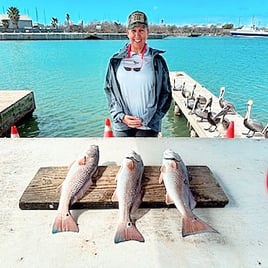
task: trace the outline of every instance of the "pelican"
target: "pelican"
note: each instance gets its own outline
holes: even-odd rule
[[[247,103],[248,106],[247,111],[245,115],[244,120],[243,122],[245,127],[250,130],[246,133],[242,133],[245,135],[247,135],[248,138],[253,137],[256,132],[261,132],[265,129],[262,123],[257,121],[250,118],[251,114],[251,110],[253,103],[252,99],[251,101],[250,99]]]
[[[199,103],[203,105],[205,105],[207,102],[207,98],[205,96],[199,95]]]
[[[232,114],[236,114],[236,110],[234,105],[232,103],[225,100],[224,101],[224,97],[225,87],[221,87],[220,90],[219,100],[219,104],[222,109],[227,106],[228,108],[229,106],[229,112],[227,113]]]
[[[173,90],[176,90],[176,79],[174,79],[173,82]]]
[[[196,83],[193,87],[192,91],[185,89],[185,87],[182,88],[182,95],[184,98],[188,98],[186,97],[189,96],[193,93],[191,92],[194,91],[196,87]]]
[[[177,88],[176,87],[176,81],[174,78],[173,87],[173,91],[180,91],[184,90],[185,86],[185,82],[182,82],[184,83]]]
[[[264,128],[263,128],[262,133],[266,139],[267,137],[268,139],[268,122]]]
[[[224,118],[226,117],[224,116],[228,113],[228,109],[229,108],[225,107],[220,112],[216,114],[210,111],[209,113],[208,111],[208,117],[207,119],[210,124],[210,127],[205,129],[211,132],[214,132],[217,128],[217,126],[220,122],[226,128],[227,128],[229,124],[229,120]],[[214,129],[212,131],[211,129],[214,125]]]
[[[208,112],[211,112],[212,98],[211,96],[207,101],[207,103],[202,107],[199,103],[199,99],[200,101],[199,95],[196,99],[194,106],[190,113],[193,114],[194,114],[201,119],[197,121],[201,122],[205,119],[206,121],[208,118]]]
[[[186,100],[186,104],[187,108],[192,109],[193,109],[193,108],[195,101],[194,92],[196,88],[196,85],[194,85],[194,86],[191,93],[189,92],[185,92]]]

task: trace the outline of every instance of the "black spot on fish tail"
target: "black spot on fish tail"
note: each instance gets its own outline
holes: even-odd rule
[[[67,231],[75,232],[79,232],[79,229],[77,224],[75,220],[69,212],[68,212],[63,215],[59,214],[55,217],[54,223],[52,228],[52,232],[53,234],[61,232],[69,232]]]
[[[182,228],[182,237],[186,237],[187,236],[192,235],[209,232],[218,233],[218,231],[213,228],[205,222],[196,216],[194,215],[194,216],[183,217]]]
[[[114,239],[114,243],[118,243],[127,241],[132,240],[143,242],[145,241],[143,236],[142,235],[136,227],[134,223],[130,222],[121,223],[118,225],[116,233]]]

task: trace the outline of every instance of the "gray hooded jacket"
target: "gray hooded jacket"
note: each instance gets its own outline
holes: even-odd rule
[[[147,118],[143,118],[143,124],[148,127],[157,132],[161,132],[161,121],[169,109],[171,104],[172,96],[170,80],[169,75],[169,71],[166,63],[164,58],[159,54],[165,52],[160,50],[154,49],[149,47],[149,52],[152,56],[153,60],[155,83],[155,89],[156,93],[155,96],[154,105],[148,108]],[[113,126],[115,130],[119,131],[123,131],[130,128],[122,122],[124,115],[129,114],[128,108],[125,103],[120,88],[116,75],[116,73],[122,59],[126,57],[127,53],[127,45],[117,53],[112,56],[108,65],[105,82],[105,86],[104,88],[108,102],[108,106],[113,122]]]

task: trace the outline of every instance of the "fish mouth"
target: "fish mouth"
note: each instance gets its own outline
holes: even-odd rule
[[[165,160],[178,160],[174,157],[164,157]]]
[[[164,152],[163,157],[163,159],[168,160],[174,160],[178,162],[182,161],[181,157],[177,153],[170,149],[168,149]]]
[[[174,157],[165,157],[162,159],[167,160],[172,160],[178,162],[183,161],[180,159],[178,159]]]
[[[126,159],[130,159],[130,160],[138,162],[142,162],[142,159],[139,154],[134,151],[130,151],[125,157]]]
[[[129,159],[133,161],[140,162],[140,160],[135,158],[136,157],[131,156],[127,156],[126,159]]]

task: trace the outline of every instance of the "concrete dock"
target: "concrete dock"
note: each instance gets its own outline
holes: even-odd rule
[[[1,90],[0,93],[0,137],[5,134],[9,131],[11,126],[18,123],[26,117],[32,114],[35,109],[35,104],[34,95],[32,91],[28,90]]]
[[[215,131],[211,132],[208,130],[206,130],[210,125],[206,119],[201,122],[198,121],[199,118],[194,114],[189,114],[190,110],[186,106],[186,99],[182,95],[182,91],[177,89],[182,87],[183,83],[185,83],[185,89],[191,92],[195,84],[196,86],[194,93],[195,97],[199,95],[203,96],[207,99],[212,96],[212,103],[211,110],[216,113],[220,112],[221,108],[219,104],[219,98],[213,94],[206,88],[184,72],[170,72],[170,78],[173,89],[172,95],[175,102],[179,109],[183,114],[186,118],[188,122],[190,130],[194,131],[195,135],[199,137],[207,137],[211,138],[220,137],[224,137],[226,133],[227,129],[220,123]],[[227,114],[225,117],[229,122],[234,121],[234,138],[246,138],[247,136],[242,133],[247,133],[248,129],[243,124],[244,117],[237,113],[235,114]],[[255,133],[254,138],[264,138],[264,135],[260,133]]]
[[[122,138],[77,138],[24,138],[16,139],[0,138],[0,240],[0,254],[1,266],[6,268],[23,267],[137,267],[155,268],[166,267],[172,268],[185,267],[215,267],[219,268],[234,267],[248,268],[257,267],[268,267],[267,247],[268,243],[268,217],[267,213],[268,201],[268,193],[265,187],[265,180],[268,167],[268,141],[264,139],[215,139],[205,138],[201,139],[181,138]],[[118,217],[118,209],[74,210],[73,214],[78,220],[80,232],[52,234],[51,230],[56,210],[19,210],[19,199],[40,167],[55,166],[67,166],[82,152],[92,144],[100,145],[100,165],[120,165],[123,157],[131,148],[141,154],[145,165],[161,165],[163,151],[167,148],[171,148],[180,154],[186,165],[207,165],[216,176],[219,183],[229,199],[228,205],[223,208],[202,208],[194,209],[194,213],[219,231],[219,234],[203,234],[181,238],[181,216],[175,208],[148,209],[139,209],[140,219],[135,223],[146,239],[144,243],[132,241],[117,244],[113,243]]]

